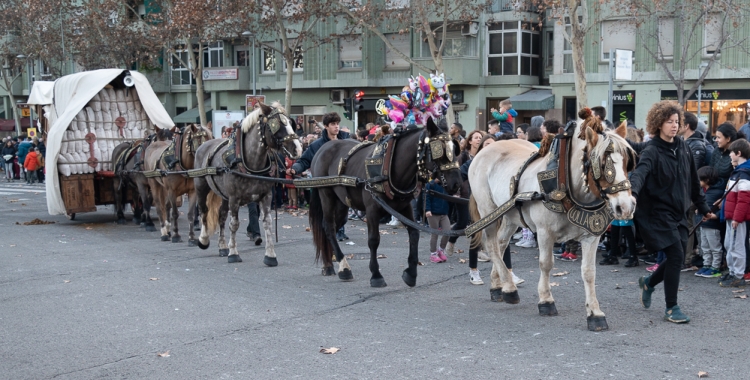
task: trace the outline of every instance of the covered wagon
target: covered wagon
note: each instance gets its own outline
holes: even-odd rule
[[[145,76],[135,71],[116,69],[104,69],[78,73],[59,78],[47,94],[32,97],[37,105],[41,106],[48,124],[46,160],[46,188],[48,212],[52,215],[67,215],[73,219],[76,213],[97,211],[97,205],[114,204],[113,178],[114,174],[112,151],[120,143],[144,138],[153,132],[153,125],[162,128],[172,128],[174,124],[154,92]]]

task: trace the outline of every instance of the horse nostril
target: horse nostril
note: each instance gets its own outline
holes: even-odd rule
[[[623,212],[622,213],[622,208],[619,204],[617,207],[616,205],[616,213],[621,215]]]

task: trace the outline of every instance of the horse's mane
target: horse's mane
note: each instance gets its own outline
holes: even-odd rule
[[[247,133],[251,130],[253,126],[257,124],[260,120],[261,115],[263,115],[261,107],[253,111],[243,120],[242,125],[242,129],[243,133]],[[271,106],[278,110],[280,119],[282,124],[286,125],[290,124],[288,117],[286,115],[285,109],[277,102],[273,102]]]

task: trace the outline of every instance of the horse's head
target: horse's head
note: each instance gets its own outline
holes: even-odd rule
[[[441,179],[442,185],[448,194],[453,194],[457,193],[462,183],[462,179],[459,170],[457,158],[454,154],[454,143],[449,134],[447,128],[442,128],[435,124],[432,118],[428,116],[425,126],[425,132],[419,143],[418,152],[418,162],[419,170],[432,172],[432,176]]]
[[[598,132],[593,128],[586,126],[584,121],[584,136],[586,143],[583,162],[586,178],[584,187],[586,191],[590,191],[595,195],[607,201],[617,219],[625,219],[631,217],[635,209],[636,202],[631,192],[631,185],[628,179],[628,173],[633,170],[635,166],[636,154],[624,138],[626,134],[626,123],[621,124],[615,131]]]
[[[191,124],[182,128],[181,132],[183,136],[182,143],[183,152],[194,155],[200,145],[213,138],[212,132],[209,128],[194,124]]]
[[[271,149],[282,150],[285,155],[293,160],[299,158],[302,153],[302,146],[292,127],[291,121],[284,113],[282,108],[270,106],[260,103],[258,118],[261,127],[260,132],[265,142]]]

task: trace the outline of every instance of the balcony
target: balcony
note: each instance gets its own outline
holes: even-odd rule
[[[511,11],[520,12],[533,12],[534,8],[531,2],[527,0],[492,0],[492,1],[488,9],[488,13],[507,12]]]

